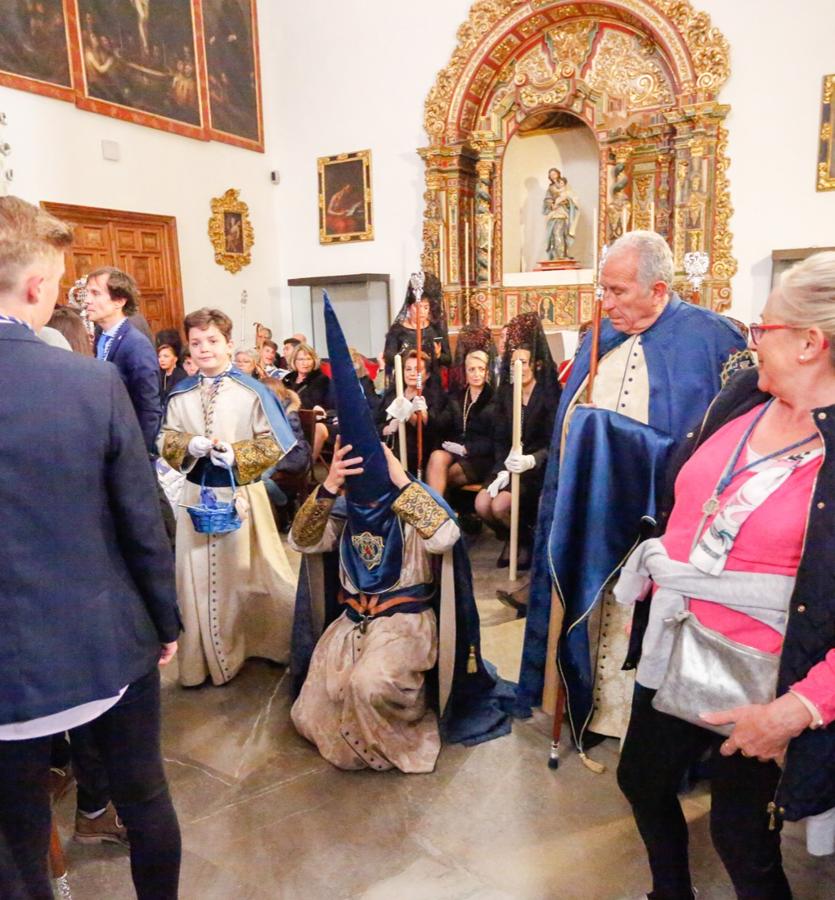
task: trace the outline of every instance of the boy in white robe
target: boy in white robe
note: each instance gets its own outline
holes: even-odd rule
[[[169,466],[187,475],[177,519],[176,546],[177,591],[184,625],[179,658],[180,683],[187,687],[201,684],[209,675],[216,686],[232,680],[248,657],[262,657],[282,664],[288,661],[296,580],[283,549],[260,475],[291,449],[295,439],[278,401],[258,383],[231,366],[231,320],[221,311],[204,308],[186,317],[185,326],[191,356],[200,373],[180,383],[170,395],[157,447]],[[243,520],[240,529],[224,534],[197,533],[186,507],[200,505],[201,482],[213,489],[222,503],[234,495]]]

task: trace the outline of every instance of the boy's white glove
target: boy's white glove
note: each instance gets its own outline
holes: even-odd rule
[[[210,451],[211,462],[215,465],[220,466],[224,466],[231,469],[235,461],[235,456],[233,448],[229,445],[224,443],[218,443]]]
[[[204,436],[195,436],[190,441],[188,445],[187,451],[190,456],[194,458],[203,458],[210,452],[213,446],[213,440]]]

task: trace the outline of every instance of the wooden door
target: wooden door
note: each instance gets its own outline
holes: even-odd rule
[[[75,241],[65,254],[65,273],[61,285],[62,297],[66,299],[67,293],[77,279],[102,266],[114,266],[130,274],[136,281],[141,293],[140,310],[147,320],[153,333],[163,329],[181,329],[184,315],[175,217],[171,217],[43,202],[42,206],[54,215],[73,225]]]

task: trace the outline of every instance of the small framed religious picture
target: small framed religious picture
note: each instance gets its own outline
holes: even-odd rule
[[[319,226],[319,239],[322,244],[356,241],[373,240],[372,200],[370,150],[318,158]]]
[[[230,188],[222,197],[212,199],[211,204],[212,214],[208,224],[208,233],[215,252],[215,261],[233,274],[251,262],[251,248],[254,242],[254,231],[249,218],[249,212],[247,204],[239,199],[239,190]]]
[[[823,87],[821,122],[819,137],[819,149],[817,175],[817,191],[835,190],[835,145],[835,95],[835,74],[824,76]]]

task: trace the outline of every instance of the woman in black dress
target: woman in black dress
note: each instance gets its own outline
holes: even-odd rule
[[[466,385],[450,395],[445,414],[440,429],[441,447],[432,452],[427,469],[427,484],[443,496],[448,486],[458,487],[468,484],[481,483],[491,471],[494,461],[493,434],[493,418],[490,403],[493,397],[493,391],[487,380],[490,356],[482,350],[474,350],[467,354],[464,365]]]
[[[420,362],[420,369],[423,380],[422,396],[418,395],[418,363],[417,352],[413,350],[407,354],[404,363],[404,398],[413,404],[412,410],[405,422],[408,470],[412,474],[423,471],[431,454],[440,444],[440,428],[446,416],[447,397],[435,375],[425,376],[428,362],[425,356]],[[377,419],[381,436],[399,458],[399,420],[387,412],[396,398],[396,389],[393,384],[383,397]],[[423,421],[422,456],[418,460],[417,433],[418,416]]]
[[[384,356],[388,374],[392,372],[395,354],[403,354],[416,349],[417,341],[416,329],[419,318],[421,323],[421,348],[430,361],[430,371],[433,375],[438,374],[440,368],[449,366],[451,359],[446,320],[443,304],[441,283],[437,277],[428,272],[424,279],[420,299],[415,296],[414,276],[409,286],[404,304],[386,336]]]
[[[188,377],[186,371],[179,365],[176,349],[171,344],[161,344],[157,349],[158,359],[160,370],[160,402],[165,403],[169,394],[176,384]]]
[[[513,472],[520,474],[520,515],[518,568],[523,570],[530,567],[533,533],[551,440],[555,415],[561,392],[556,369],[538,316],[534,312],[517,316],[508,326],[507,344],[502,365],[502,384],[495,396],[493,434],[494,464],[483,489],[477,495],[475,503],[476,512],[505,544],[496,565],[508,566],[509,549],[508,545],[511,507],[510,476]],[[512,452],[513,390],[510,376],[513,364],[518,359],[522,361],[522,452]]]

